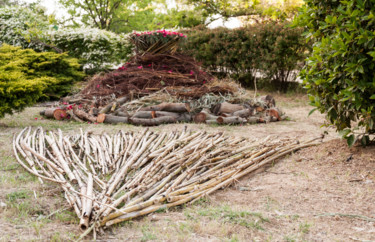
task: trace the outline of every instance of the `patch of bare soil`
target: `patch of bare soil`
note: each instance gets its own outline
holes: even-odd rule
[[[262,237],[267,234],[272,234],[272,241],[294,240],[321,241],[362,241],[375,239],[375,206],[374,201],[375,189],[375,151],[374,146],[364,148],[360,147],[348,148],[345,141],[335,139],[318,146],[305,149],[298,152],[279,162],[264,172],[240,181],[235,187],[216,193],[211,200],[215,203],[227,202],[233,204],[243,205],[253,211],[258,211],[267,215],[271,218],[271,222],[267,224],[265,233]]]

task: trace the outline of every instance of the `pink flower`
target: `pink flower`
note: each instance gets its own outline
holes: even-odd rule
[[[35,118],[35,120],[38,120],[38,118]]]
[[[77,107],[82,108],[82,104],[81,104]]]
[[[63,105],[67,105],[68,103],[67,102],[63,102]]]
[[[96,88],[100,88],[100,87],[99,83],[96,87]]]
[[[174,71],[170,70],[169,69],[168,73],[172,73]]]
[[[149,64],[148,67],[151,67],[152,65],[153,64]]]
[[[143,69],[143,66],[139,66],[136,68],[140,69]]]
[[[185,35],[181,33],[178,35],[182,37]]]
[[[204,80],[203,83],[204,84],[207,82]]]
[[[194,75],[194,71],[191,70],[190,73],[190,75]]]

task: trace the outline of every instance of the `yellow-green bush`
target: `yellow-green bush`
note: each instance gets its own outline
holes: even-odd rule
[[[25,49],[8,45],[4,45],[0,47],[0,117],[3,117],[6,113],[10,114],[14,111],[18,111],[38,101],[58,98],[69,93],[74,82],[82,80],[84,76],[77,59],[70,58],[65,54],[58,54],[51,52],[46,52],[38,53],[30,49]]]

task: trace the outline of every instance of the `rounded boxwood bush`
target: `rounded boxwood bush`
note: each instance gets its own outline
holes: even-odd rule
[[[0,118],[7,114],[12,114],[13,111],[19,111],[26,107],[31,105],[40,100],[56,99],[69,93],[74,83],[83,79],[84,73],[80,70],[80,66],[77,59],[71,58],[64,54],[59,54],[51,52],[42,52],[38,53],[31,49],[25,49],[8,45],[4,45],[0,47]]]

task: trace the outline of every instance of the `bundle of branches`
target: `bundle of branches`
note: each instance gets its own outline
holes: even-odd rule
[[[86,98],[92,99],[93,97],[104,96],[113,94],[117,97],[123,96],[131,93],[132,95],[141,94],[148,94],[166,87],[173,87],[180,86],[192,88],[192,94],[199,93],[203,94],[208,92],[221,93],[227,93],[232,91],[226,86],[222,87],[218,86],[213,87],[208,85],[214,78],[209,74],[203,71],[199,65],[194,59],[188,56],[179,54],[174,55],[160,54],[154,55],[148,54],[144,56],[136,55],[124,66],[115,71],[95,76],[91,79],[85,89],[81,91],[81,95]]]
[[[226,136],[221,133],[192,132],[185,130],[173,132],[154,133],[147,129],[137,133],[120,131],[112,136],[105,133],[96,135],[81,131],[78,135],[64,136],[61,130],[46,133],[42,128],[33,129],[27,128],[14,137],[13,144],[14,153],[18,162],[30,173],[38,177],[42,184],[44,180],[55,182],[64,190],[67,201],[80,219],[79,227],[85,236],[92,231],[95,239],[96,233],[106,227],[160,210],[169,208],[197,200],[231,184],[240,178],[290,153],[302,148],[318,144],[315,139],[303,142],[289,139],[279,139],[267,137],[263,140],[251,140]]]
[[[178,32],[162,30],[157,30],[155,31],[142,32],[140,33],[134,32],[130,37],[130,41],[134,44],[137,53],[146,54],[164,54],[166,53],[173,54],[177,51],[179,42],[187,36]]]

